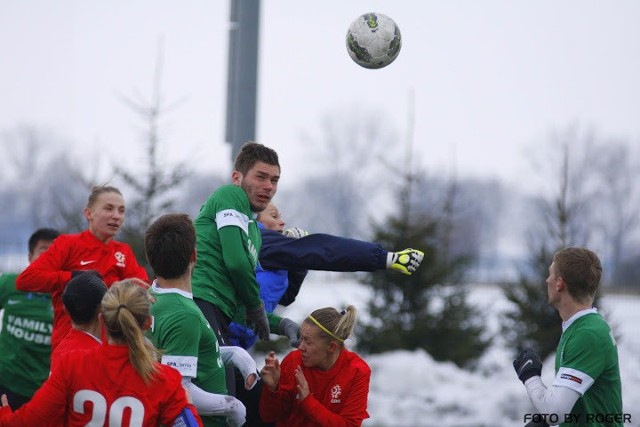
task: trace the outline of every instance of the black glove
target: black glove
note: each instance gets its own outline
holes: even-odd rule
[[[75,270],[71,271],[71,277],[72,279],[80,275],[85,274],[92,274],[96,276],[101,279],[103,279],[102,275],[97,271],[92,269],[90,270]]]
[[[246,315],[247,325],[253,329],[256,334],[261,340],[265,341],[269,341],[269,335],[270,333],[269,324],[264,306],[264,304],[259,304],[261,305],[252,310],[246,309]]]
[[[299,347],[300,341],[299,333],[300,331],[300,326],[295,322],[287,318],[283,318],[279,324],[279,331],[280,335],[288,336],[291,346],[295,348]]]
[[[513,363],[514,368],[519,378],[523,383],[530,378],[534,376],[541,376],[542,362],[535,352],[530,347],[526,347],[516,358]]]

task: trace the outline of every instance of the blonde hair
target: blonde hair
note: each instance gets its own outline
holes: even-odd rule
[[[150,317],[151,299],[146,289],[148,286],[143,280],[133,278],[123,280],[115,283],[109,288],[102,301],[102,314],[107,333],[112,339],[126,343],[129,348],[129,360],[145,382],[148,384],[157,370],[155,355],[156,351],[152,344],[145,338],[143,327],[146,320]]]
[[[86,208],[90,208],[97,202],[98,198],[101,194],[108,193],[114,193],[118,194],[122,197],[122,194],[118,188],[112,186],[104,185],[100,185],[98,186],[94,186],[91,188],[91,192],[88,198]]]
[[[303,322],[316,326],[320,328],[328,342],[334,340],[344,347],[344,341],[349,338],[355,328],[356,320],[356,309],[353,305],[349,305],[346,309],[341,312],[332,307],[327,307],[315,310]]]

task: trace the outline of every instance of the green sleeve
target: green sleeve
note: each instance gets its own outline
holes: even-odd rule
[[[241,303],[250,309],[256,309],[262,302],[259,295],[259,286],[256,279],[255,272],[250,256],[244,246],[243,230],[235,226],[227,226],[219,229],[219,234],[222,251],[223,260],[228,270],[230,281],[233,283],[234,289],[239,298]]]
[[[279,334],[279,326],[282,319],[283,318],[273,313],[267,313],[267,319],[268,317],[270,331],[273,333]]]

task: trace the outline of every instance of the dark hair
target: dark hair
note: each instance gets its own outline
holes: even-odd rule
[[[193,222],[187,214],[167,214],[158,218],[147,228],[144,238],[146,257],[157,276],[167,279],[172,279],[182,276],[187,270],[193,253],[196,247],[196,236]]]
[[[156,351],[150,341],[145,339],[143,328],[146,319],[151,318],[151,298],[146,289],[148,285],[141,280],[135,279],[126,279],[115,283],[109,288],[102,301],[102,310],[103,320],[109,336],[116,340],[123,341],[129,348],[129,360],[146,383],[150,382],[157,369],[155,357]]]
[[[583,302],[589,298],[594,298],[602,276],[602,267],[601,262],[597,255],[589,249],[577,247],[569,247],[560,250],[555,253],[553,257],[554,266],[558,277],[562,278],[567,285],[569,293],[576,301]]]
[[[354,329],[356,322],[356,309],[353,305],[349,305],[344,311],[338,312],[334,307],[327,307],[315,310],[305,319],[304,323],[315,326],[321,330],[323,335],[328,342],[335,341],[342,347],[346,339],[350,336]]]
[[[251,168],[258,162],[260,161],[270,165],[276,166],[280,168],[277,152],[261,144],[253,142],[248,142],[243,144],[239,152],[236,157],[234,164],[234,170],[246,175]]]
[[[62,300],[66,310],[74,323],[79,324],[86,324],[90,323],[97,318],[98,310],[100,306],[102,299],[107,291],[107,287],[102,279],[95,272],[88,271],[77,275],[68,282],[62,294]]]
[[[91,188],[91,192],[88,198],[88,201],[86,207],[91,208],[96,202],[98,198],[101,194],[113,192],[122,196],[122,194],[118,188],[111,186],[103,185],[98,186],[94,186]]]
[[[28,241],[28,250],[30,255],[33,253],[39,241],[43,241],[50,242],[56,239],[60,234],[60,232],[54,229],[50,228],[40,228],[35,231],[30,237]]]

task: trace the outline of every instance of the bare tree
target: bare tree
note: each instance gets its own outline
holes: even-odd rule
[[[116,163],[113,168],[116,175],[121,178],[135,192],[128,205],[128,219],[124,231],[124,240],[131,244],[139,258],[144,259],[142,238],[145,229],[155,217],[169,209],[174,205],[176,196],[173,192],[181,185],[190,174],[185,161],[172,164],[161,161],[159,150],[161,141],[159,124],[164,115],[176,107],[180,102],[165,105],[161,90],[163,64],[162,63],[162,43],[161,41],[155,69],[153,88],[151,100],[146,101],[140,97],[134,99],[120,95],[122,102],[140,117],[145,126],[141,140],[145,143],[145,167],[130,170]]]
[[[399,154],[395,148],[398,144],[395,132],[376,112],[351,109],[346,112],[338,112],[326,116],[321,123],[321,136],[316,138],[304,137],[303,142],[308,148],[309,158],[315,158],[314,165],[321,166],[321,170],[302,181],[294,191],[284,192],[278,197],[278,201],[288,219],[303,227],[348,237],[364,238],[369,228],[369,213],[372,206],[388,190],[386,174],[381,172],[379,159],[383,156],[393,158]]]

